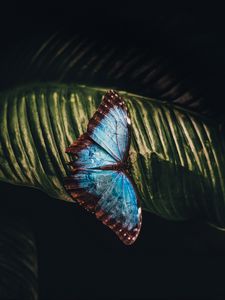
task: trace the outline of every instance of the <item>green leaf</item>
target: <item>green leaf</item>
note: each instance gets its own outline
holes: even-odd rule
[[[201,116],[163,102],[121,91],[120,93],[125,99],[128,105],[131,117],[132,127],[132,139],[130,151],[130,156],[132,167],[132,173],[138,189],[143,209],[172,220],[181,220],[198,216],[217,226],[225,227],[225,163],[224,156],[225,144],[224,133],[219,124]],[[81,134],[86,131],[88,121],[96,110],[106,89],[96,88],[78,85],[66,85],[52,84],[36,85],[20,88],[0,94],[0,180],[20,185],[24,185],[41,189],[51,196],[62,200],[73,201],[63,188],[63,179],[69,172],[67,165],[69,158],[65,152],[65,148],[70,144]]]

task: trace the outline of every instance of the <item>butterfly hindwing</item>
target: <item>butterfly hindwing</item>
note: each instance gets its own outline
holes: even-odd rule
[[[106,151],[100,146],[94,142],[90,138],[87,134],[84,134],[78,138],[71,146],[66,149],[66,152],[72,155],[73,161],[69,164],[74,168],[86,168],[84,169],[95,168],[100,167],[108,165],[112,165],[116,163],[116,160]]]
[[[89,169],[87,170],[80,170],[70,177],[65,185],[65,186],[72,196],[76,198],[81,205],[95,213],[96,217],[113,230],[125,244],[132,244],[136,239],[139,233],[141,225],[141,208],[139,207],[137,195],[132,182],[124,172],[112,170],[97,170]]]
[[[95,213],[97,218],[101,220],[103,223],[111,228],[125,244],[129,245],[133,243],[136,239],[139,233],[141,226],[142,219],[141,210],[135,190],[133,185],[130,180],[125,173],[113,171],[115,172],[115,179],[110,186],[104,193],[98,202]]]

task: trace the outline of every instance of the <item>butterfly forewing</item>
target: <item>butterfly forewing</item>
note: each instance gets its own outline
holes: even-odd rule
[[[114,91],[109,91],[103,98],[103,100],[97,111],[89,122],[88,127],[88,133],[92,139],[106,150],[118,161],[122,161],[127,158],[129,148],[130,138],[130,119],[128,113],[127,107],[123,99]]]

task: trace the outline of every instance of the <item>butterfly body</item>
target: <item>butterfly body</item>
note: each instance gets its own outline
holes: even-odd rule
[[[87,132],[80,136],[66,151],[72,155],[73,160],[70,164],[72,167],[71,176],[66,179],[65,184],[65,188],[78,203],[89,211],[95,214],[97,218],[114,231],[124,243],[128,245],[133,243],[136,239],[139,233],[141,225],[141,210],[135,186],[129,172],[129,165],[130,129],[130,121],[126,105],[120,96],[115,91],[110,91],[105,96],[97,111],[89,122]]]
[[[105,166],[100,167],[101,170],[113,170],[125,172],[128,172],[128,169],[129,167],[127,162],[120,162],[115,165],[111,165]]]

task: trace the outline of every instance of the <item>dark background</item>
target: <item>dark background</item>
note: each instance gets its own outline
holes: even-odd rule
[[[104,44],[110,43],[116,50],[117,56],[110,59],[114,63],[130,48],[135,48],[136,53],[146,53],[132,68],[139,70],[140,65],[148,65],[152,76],[143,84],[143,80],[148,74],[144,72],[131,78],[128,71],[124,71],[121,78],[111,77],[105,78],[104,73],[111,68],[109,63],[93,77],[89,72],[77,72],[84,61],[76,65],[76,70],[66,73],[63,82],[81,82],[99,85],[113,86],[173,102],[206,115],[223,123],[225,111],[223,107],[225,96],[225,21],[223,8],[211,5],[182,7],[167,4],[139,3],[133,4],[129,2],[117,3],[112,1],[103,3],[82,1],[73,3],[45,4],[36,6],[32,3],[25,5],[10,3],[1,10],[0,85],[1,90],[9,89],[15,86],[35,82],[59,81],[61,71],[57,68],[58,58],[50,65],[49,60],[57,51],[63,43],[77,35],[82,39],[97,40],[94,50],[97,56]],[[16,218],[21,217],[32,227],[36,237],[38,250],[40,299],[203,299],[224,299],[225,295],[224,273],[225,267],[225,233],[217,231],[199,220],[191,220],[183,222],[171,222],[146,212],[143,215],[143,225],[140,237],[132,247],[126,247],[108,230],[87,213],[75,205],[47,197],[43,192],[2,183],[0,191],[2,202],[2,213]],[[43,44],[53,33],[57,33],[57,39],[50,43],[45,53],[32,65],[32,57]]]

